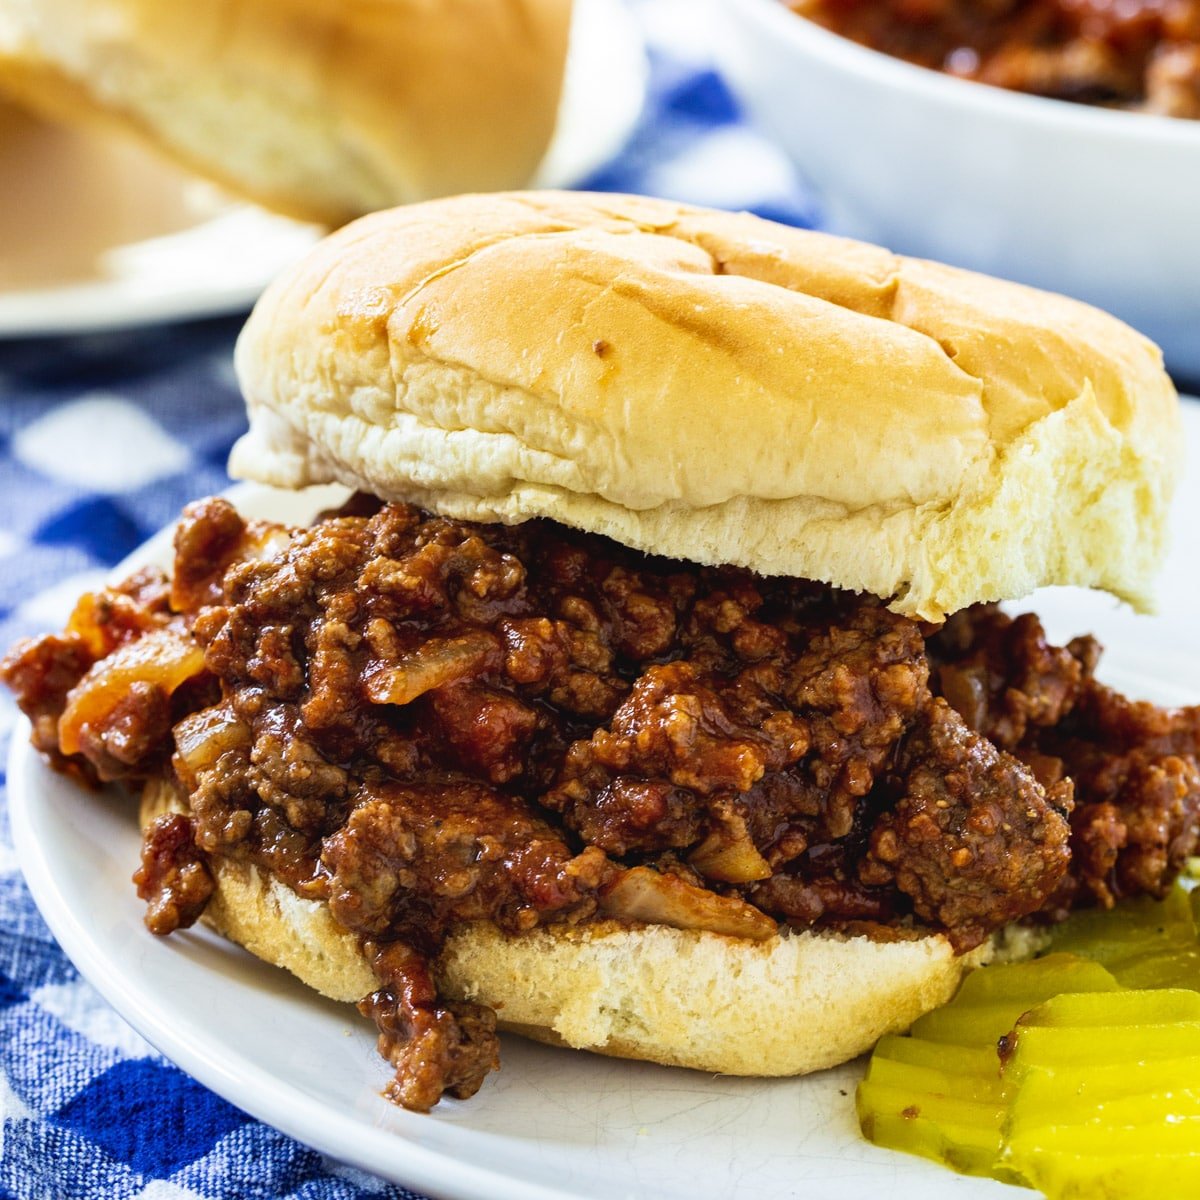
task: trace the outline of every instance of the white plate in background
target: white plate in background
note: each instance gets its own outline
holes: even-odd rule
[[[270,279],[304,254],[325,231],[232,199],[208,182],[191,177],[128,139],[47,126],[0,106],[0,338],[80,334],[248,311]],[[640,117],[645,95],[647,66],[640,32],[622,0],[576,0],[558,129],[534,183],[540,187],[569,186],[605,164],[618,153]]]

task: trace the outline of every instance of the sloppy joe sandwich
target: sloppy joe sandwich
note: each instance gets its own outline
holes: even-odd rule
[[[393,1099],[415,1110],[474,1092],[498,1061],[496,1025],[572,1046],[718,1072],[791,1075],[843,1062],[942,1001],[1012,927],[1166,888],[1198,843],[1200,713],[1127,700],[1098,681],[1095,639],[1049,644],[1036,615],[1008,616],[994,605],[1046,584],[1093,585],[1144,608],[1179,462],[1178,402],[1153,345],[1109,316],[1061,298],[759,219],[631,197],[544,193],[463,197],[372,215],[327,240],[261,299],[237,346],[251,426],[232,454],[233,473],[288,488],[339,481],[354,495],[304,529],[249,518],[221,498],[190,505],[177,528],[172,577],[147,571],[81,601],[65,633],[16,646],[2,667],[51,762],[88,780],[120,780],[141,793],[146,837],[137,882],[151,931],[164,934],[198,919],[377,1021]]]
[[[239,194],[293,216],[336,225],[375,209],[469,189],[523,186],[531,181],[554,132],[566,58],[572,0],[198,0],[186,3],[136,0],[0,0],[0,91],[52,117],[72,123],[98,120],[120,129]]]

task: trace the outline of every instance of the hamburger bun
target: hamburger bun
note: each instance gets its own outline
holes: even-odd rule
[[[462,197],[369,216],[331,237],[266,292],[239,339],[237,366],[250,413],[250,430],[232,452],[232,473],[289,488],[334,481],[461,519],[510,522],[543,516],[661,555],[819,581],[884,597],[897,612],[935,621],[976,602],[1015,598],[1050,583],[1103,588],[1143,610],[1165,549],[1167,509],[1180,466],[1179,404],[1156,347],[1114,318],[1074,301],[835,237],[662,201],[607,195],[537,193]]]
[[[1075,302],[843,240],[739,216],[620,196],[518,194],[464,197],[373,215],[332,236],[264,295],[239,340],[236,363],[250,410],[250,430],[233,451],[234,473],[289,488],[332,481],[462,519],[511,522],[544,516],[662,556],[810,579],[876,595],[904,614],[933,621],[976,602],[1014,597],[1047,583],[1091,584],[1145,606],[1149,576],[1164,551],[1166,512],[1179,464],[1176,397],[1153,345],[1113,319]],[[444,996],[494,1007],[503,1025],[534,1037],[619,1055],[733,1074],[795,1074],[841,1063],[950,997],[964,971],[996,953],[996,941],[959,956],[944,935],[901,927],[890,942],[843,934],[778,932],[762,941],[628,920],[543,928],[512,938],[485,924],[458,924],[433,966]],[[242,861],[210,855],[218,886],[205,918],[220,932],[334,999],[359,1000],[378,985],[357,939],[337,925],[324,903],[305,900]],[[1006,953],[1028,953],[1035,940],[1014,934]],[[147,794],[148,807],[180,801],[159,788]]]
[[[98,118],[131,131],[192,169],[259,203],[297,217],[336,225],[375,209],[471,188],[513,187],[528,183],[545,152],[554,128],[567,47],[571,0],[383,0],[199,0],[195,3],[161,3],[154,0],[0,0],[0,89],[36,109],[67,122]]]

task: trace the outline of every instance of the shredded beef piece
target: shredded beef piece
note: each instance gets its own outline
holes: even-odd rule
[[[399,941],[369,948],[374,969],[382,987],[359,1003],[359,1012],[373,1020],[379,1029],[378,1051],[396,1069],[385,1095],[411,1111],[428,1112],[446,1092],[458,1099],[468,1099],[477,1092],[488,1072],[500,1066],[495,1012],[481,1005],[466,1003],[447,1004],[440,1001],[426,958]]]
[[[139,897],[148,903],[143,922],[152,933],[165,935],[193,924],[203,911],[214,889],[215,883],[208,866],[194,841],[191,821],[187,816],[172,813],[157,816],[144,831],[140,868],[132,875]]]
[[[1072,805],[1070,782],[1062,781],[1047,793],[1020,762],[971,731],[945,700],[935,700],[927,720],[905,745],[906,779],[900,801],[873,828],[869,855],[859,869],[864,883],[879,886],[893,880],[911,898],[917,915],[946,928],[959,952],[979,944],[991,930],[1039,908],[1054,890],[1069,864],[1067,815]]]

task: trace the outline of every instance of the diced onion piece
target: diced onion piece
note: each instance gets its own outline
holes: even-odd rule
[[[941,692],[945,699],[959,714],[971,729],[978,731],[983,729],[987,716],[988,699],[986,685],[980,668],[963,667],[947,664],[940,668],[938,679]]]
[[[430,639],[407,655],[396,665],[384,666],[370,674],[366,686],[367,697],[374,703],[402,705],[407,704],[426,692],[479,672],[490,655],[496,651],[498,644],[492,634],[477,630],[459,637]]]
[[[125,698],[132,684],[143,682],[156,685],[169,695],[186,681],[200,673],[204,667],[204,653],[193,638],[185,632],[164,628],[150,633],[121,647],[94,665],[70,693],[58,727],[59,742],[62,753],[69,755],[79,752],[83,727],[101,725]]]
[[[771,867],[755,846],[746,828],[744,819],[738,815],[730,813],[724,824],[712,831],[689,856],[689,864],[707,878],[730,883],[746,883],[768,878],[772,872]]]
[[[602,897],[601,908],[607,914],[621,919],[661,924],[681,929],[707,931],[756,940],[768,939],[777,933],[776,922],[757,908],[737,898],[722,896],[687,883],[676,876],[643,867],[635,867],[624,872]]]
[[[97,592],[87,592],[80,596],[67,623],[66,632],[81,638],[94,660],[98,660],[110,654],[122,643],[137,639],[146,631],[163,623],[127,594],[107,588]]]
[[[175,762],[180,775],[193,787],[200,772],[212,766],[222,754],[250,741],[250,730],[233,712],[227,704],[220,704],[200,711],[185,718],[175,726],[174,733],[177,750]]]
[[[105,634],[103,626],[99,618],[103,604],[102,593],[86,592],[79,597],[67,623],[66,630],[67,634],[73,634],[81,639],[94,659],[98,659],[109,653],[113,648]]]

